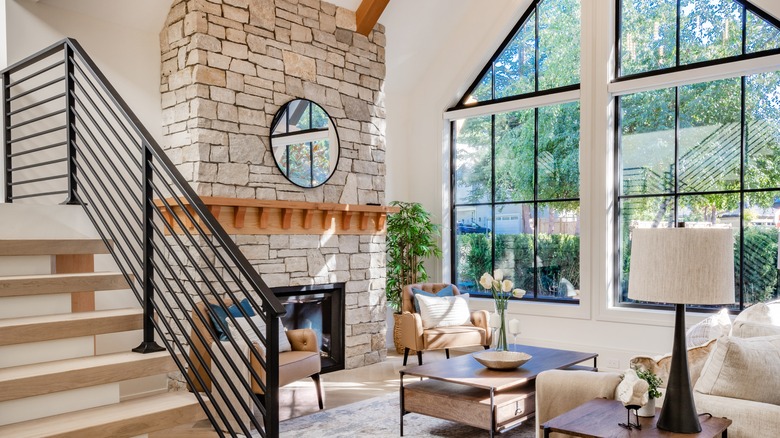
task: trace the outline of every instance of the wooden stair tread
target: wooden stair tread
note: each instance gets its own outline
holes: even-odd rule
[[[84,254],[109,254],[107,246],[100,238],[78,238],[56,239],[0,239],[0,256],[41,255]]]
[[[167,351],[145,354],[127,352],[62,360],[0,369],[0,401],[10,400],[114,382],[161,374],[177,370],[175,362]]]
[[[174,427],[181,424],[192,423],[206,418],[205,414],[193,394],[186,392],[175,392],[125,401],[120,403],[13,424],[0,427],[0,436],[20,438],[41,438],[45,437],[74,438],[107,436],[114,437],[131,437],[158,430]]]
[[[0,319],[0,345],[8,345],[76,337],[135,330],[143,327],[143,311],[139,308],[106,310],[86,312],[4,319]]]
[[[8,276],[0,277],[0,297],[37,295],[101,290],[102,291],[126,289],[129,287],[123,275],[116,272],[89,272],[87,273],[73,273],[38,275]]]

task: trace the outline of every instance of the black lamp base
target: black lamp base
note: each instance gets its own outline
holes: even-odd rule
[[[685,304],[676,304],[674,339],[670,372],[664,401],[657,424],[659,429],[677,433],[697,433],[701,431],[701,427],[694,402],[690,380],[688,366],[685,333]]]

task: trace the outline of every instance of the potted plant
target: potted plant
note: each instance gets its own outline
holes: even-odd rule
[[[386,268],[387,272],[386,295],[387,302],[394,315],[394,340],[398,353],[402,352],[399,340],[400,334],[397,330],[402,310],[402,289],[405,285],[428,281],[428,275],[423,263],[424,259],[428,257],[441,257],[442,254],[436,239],[439,235],[440,225],[431,223],[431,216],[419,203],[394,201],[389,205],[401,208],[399,212],[388,215],[386,244],[387,250],[387,261]]]
[[[638,377],[648,383],[648,403],[638,410],[638,415],[644,417],[653,417],[655,414],[655,400],[663,394],[658,390],[663,383],[663,381],[657,375],[648,369],[637,368],[636,371]]]

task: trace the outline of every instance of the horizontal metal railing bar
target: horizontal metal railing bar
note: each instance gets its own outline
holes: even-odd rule
[[[76,118],[81,122],[85,129],[84,130],[89,136],[97,147],[103,157],[109,164],[116,175],[120,174],[118,170],[114,164],[112,159],[108,157],[103,147],[98,147],[102,144],[97,139],[89,128],[84,122],[77,111]],[[121,163],[128,175],[133,175],[133,171],[128,166],[124,159],[118,157],[118,161]],[[130,178],[138,189],[142,189],[142,185],[138,179],[134,178]],[[86,140],[81,133],[81,130],[77,128],[75,131],[82,141],[86,141]],[[132,192],[131,188],[127,187],[127,183],[123,178],[123,183],[128,190]],[[110,144],[112,143],[103,134],[104,140]],[[138,206],[142,205],[137,199]],[[108,179],[113,180],[113,177]]]
[[[20,195],[15,195],[11,197],[12,200],[30,198],[35,197],[46,196],[50,196],[55,195],[64,194],[68,193],[66,189],[62,191],[58,191],[44,192],[32,194]]]
[[[58,94],[45,99],[15,110],[8,113],[8,116],[13,116],[25,111],[47,103],[66,96],[65,92]]]
[[[66,178],[69,176],[66,174],[57,175],[37,178],[20,181],[14,181],[9,184],[14,186],[27,184],[37,182],[47,181],[57,179]]]
[[[6,129],[13,129],[17,128],[51,117],[61,114],[65,113],[67,111],[64,109],[56,111],[47,114],[12,125],[11,125]]]
[[[118,198],[121,200],[128,212],[134,212],[133,208],[129,205],[125,196],[122,196],[120,191],[114,182],[114,178],[107,178],[108,179],[115,191],[109,198],[114,209],[118,211],[118,207],[114,199]],[[81,166],[81,163],[85,163],[93,176],[98,177],[97,173],[87,159],[86,159],[76,161],[76,166],[83,171],[85,168]],[[143,222],[136,216],[131,214],[122,214],[120,215],[130,230],[133,226],[128,223],[126,218],[128,215],[132,216],[136,223],[136,226],[141,227]],[[138,208],[142,208],[140,202],[134,196],[132,201],[135,201]],[[138,237],[138,243],[141,244],[141,239]],[[104,192],[108,193],[107,189],[103,188]],[[89,154],[94,154],[91,150]],[[90,181],[86,182],[91,185]]]
[[[67,41],[67,39],[63,39],[38,52],[23,59],[5,68],[4,70],[0,71],[0,75],[7,73],[11,74],[21,70],[46,58],[64,49],[64,45]]]
[[[24,77],[11,82],[5,85],[6,88],[10,88],[26,81],[64,64],[66,60],[62,59],[50,65],[39,70]]]
[[[135,142],[135,137],[126,126],[130,122],[126,119],[123,120],[120,116],[109,103],[96,87],[90,77],[81,67],[76,61],[73,64],[83,77],[94,93],[101,101],[104,106],[110,111],[113,118],[117,121],[129,138],[133,140],[136,147],[140,149],[142,146],[141,142]],[[96,109],[97,106],[78,80],[74,76],[74,82],[90,101]],[[106,123],[109,127],[111,126],[107,121]],[[139,135],[136,131],[135,135]],[[98,112],[102,115],[102,112]]]
[[[105,124],[109,128],[116,139],[125,151],[128,156],[133,156],[134,153],[140,157],[140,149],[137,145],[135,152],[131,151],[119,135],[113,128],[105,117],[102,112],[94,103],[91,98],[87,94],[87,99],[92,106],[93,109],[98,113]],[[86,107],[81,99],[74,95],[74,101],[87,111],[86,113],[93,125],[97,127],[99,126],[87,107]],[[140,160],[132,160],[132,162],[139,171],[143,168],[141,164]],[[113,143],[102,130],[99,130],[104,140],[110,144]],[[88,126],[80,116],[79,112],[75,113],[83,125]],[[123,166],[132,174],[127,165]],[[140,181],[137,186],[141,187]]]
[[[108,217],[111,221],[113,225],[113,230],[115,230],[117,234],[116,234],[109,229],[112,235],[113,241],[117,243],[125,243],[128,247],[133,248],[133,244],[129,241],[129,237],[122,229],[114,217],[114,215],[109,215]],[[94,186],[90,186],[90,189],[94,192],[95,196],[93,199],[89,194],[85,193],[88,200],[92,205],[97,206],[96,201],[102,205],[105,210],[106,206],[102,199],[103,197],[95,190]],[[139,236],[132,232],[132,228],[127,228],[131,236],[136,240],[136,244],[140,246],[142,242]],[[142,262],[141,257],[137,255],[137,251],[133,251],[133,255],[135,258],[136,262],[140,264]],[[135,276],[138,277],[140,271],[131,268]],[[123,251],[122,246],[118,245],[119,249],[118,250]],[[122,241],[116,238],[117,235],[122,238]],[[107,223],[104,219],[103,223]]]
[[[200,224],[203,219],[199,214],[197,220],[182,201],[180,197],[173,197],[173,199],[184,214],[188,219],[194,228],[196,228],[200,236],[204,236],[204,241],[219,259],[224,266],[230,266],[222,256],[220,251],[217,251],[211,240],[207,238],[208,234],[206,234]],[[158,188],[156,184],[153,184],[155,192],[160,196],[160,200],[170,212],[174,211],[171,205],[163,194]],[[233,269],[226,270],[245,294],[250,295],[247,289],[236,275]],[[214,272],[220,282],[225,289],[230,290],[224,282],[222,278],[218,273]],[[249,297],[249,301],[253,306],[258,307],[258,303],[255,302],[253,298]],[[160,174],[156,166],[153,166],[154,172],[164,180]],[[172,214],[181,227],[181,221],[178,220],[178,215]],[[200,250],[200,246],[193,240],[193,244]],[[205,254],[201,252],[201,257],[208,258]],[[186,233],[191,239],[192,239],[191,233]]]
[[[41,131],[28,135],[14,139],[8,140],[7,143],[16,143],[27,140],[33,138],[39,137],[47,134],[67,129],[67,125],[62,125],[57,127]]]
[[[12,172],[17,171],[33,168],[64,162],[68,160],[67,158],[59,158],[61,159],[56,159],[28,165],[23,166],[15,167],[11,169]]]
[[[56,147],[63,146],[67,145],[67,141],[63,141],[40,147],[33,148],[28,150],[16,152],[6,156],[11,157],[11,158],[28,154],[45,150],[50,149]]]
[[[62,75],[62,77],[57,78],[40,85],[21,93],[15,94],[14,96],[7,99],[8,102],[11,102],[15,100],[31,94],[46,88],[57,83],[65,81],[66,77]]]

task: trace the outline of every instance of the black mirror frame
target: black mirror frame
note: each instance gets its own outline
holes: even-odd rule
[[[341,157],[341,150],[340,139],[336,123],[332,116],[320,105],[318,103],[306,98],[296,98],[287,102],[278,109],[272,121],[269,133],[269,144],[276,167],[287,180],[294,185],[303,188],[315,188],[326,184],[331,179],[338,169],[338,165]],[[301,185],[292,180],[289,176],[285,174],[277,159],[273,149],[273,132],[280,119],[291,103],[297,101],[307,101],[314,105],[318,106],[328,118],[330,124],[333,128],[336,138],[338,156],[337,154],[336,162],[334,169],[323,182],[317,185],[307,186]]]

